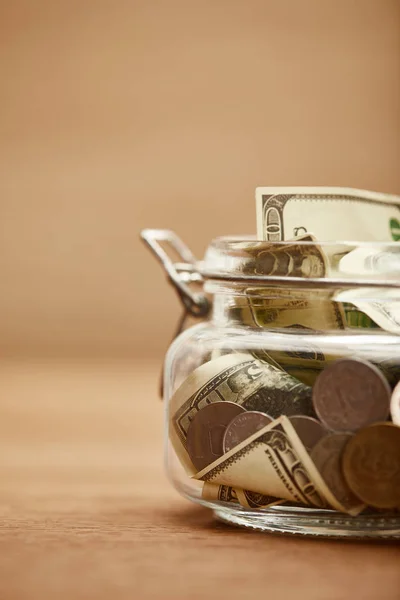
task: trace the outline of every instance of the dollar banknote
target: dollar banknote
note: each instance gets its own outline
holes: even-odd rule
[[[299,290],[271,288],[246,288],[246,295],[254,322],[261,327],[273,326],[273,328],[305,328],[316,331],[324,331],[345,329],[345,317],[340,303],[333,301],[329,291],[321,290]]]
[[[258,508],[264,508],[282,504],[282,500],[273,497],[267,496],[246,490],[239,489],[235,489],[230,486],[214,484],[208,482],[204,482],[202,493],[202,499],[213,502],[217,501],[231,503],[238,503],[245,508],[249,508],[253,509]]]
[[[264,275],[282,277],[323,278],[327,275],[329,267],[327,256],[321,248],[316,242],[316,238],[313,235],[307,234],[291,240],[291,243],[272,244],[268,242],[259,243],[250,247],[242,252],[249,255],[252,259],[246,261],[245,270],[245,274]]]
[[[297,333],[297,340],[293,340],[293,348],[275,349],[271,338],[267,354],[287,372],[307,385],[312,385],[323,368],[331,361],[337,359],[337,355],[329,355],[320,348],[315,340],[311,342],[310,335],[316,332],[338,330],[345,330],[345,315],[341,304],[331,299],[330,292],[323,290],[304,290],[252,288],[247,288],[246,295],[254,322],[258,327],[265,328],[280,329]]]
[[[264,412],[274,418],[283,414],[292,415],[297,414],[314,415],[311,398],[311,388],[288,374],[270,364],[262,362],[249,354],[239,353],[224,356],[208,362],[194,370],[173,395],[170,402],[170,438],[179,459],[190,475],[196,472],[187,450],[186,438],[190,424],[197,412],[210,403],[222,401],[228,401],[237,403],[247,410]]]
[[[213,502],[217,501],[221,502],[232,503],[238,504],[239,502],[236,490],[230,486],[216,484],[205,482],[202,489],[202,499]]]
[[[345,275],[352,279],[355,277],[364,276],[365,278],[387,280],[398,280],[400,273],[400,245],[387,245],[381,244],[377,246],[369,244],[363,246],[357,247],[343,255],[338,263],[338,271],[341,276]]]
[[[273,242],[291,239],[311,232],[319,242],[343,240],[360,241],[396,241],[400,239],[400,197],[363,190],[333,187],[259,187],[256,191],[257,219],[257,229],[258,239]]]
[[[365,314],[382,329],[392,333],[400,334],[400,295],[399,290],[393,289],[372,288],[364,287],[345,290],[337,293],[337,297],[338,301],[356,306],[359,311]]]
[[[387,278],[399,272],[399,253],[392,244],[386,247],[382,242],[400,241],[400,196],[345,188],[292,188],[264,188],[256,189],[258,237],[267,244],[273,242],[280,248],[279,242],[298,236],[306,240],[309,234],[320,242],[332,241],[337,243],[320,246],[320,253],[325,256],[326,267],[324,277],[335,276],[346,277],[352,280],[362,277]],[[381,301],[371,302],[357,296],[353,290],[348,299],[336,304],[341,313],[341,321],[344,328],[360,328],[383,329],[397,334],[400,329],[400,313],[397,303]],[[355,247],[350,244],[341,243],[337,240],[381,242],[376,248],[365,246]],[[270,312],[259,309],[257,322],[261,325],[263,313],[270,317]],[[303,249],[303,257],[297,258],[297,265],[302,261],[306,263],[307,243]],[[307,277],[307,270],[297,266],[295,272],[303,277]],[[303,326],[306,314],[299,313],[298,320]],[[309,246],[310,260],[315,260],[315,254]],[[315,292],[308,292],[311,299]],[[289,246],[294,247],[292,241]]]
[[[241,506],[251,509],[267,508],[284,504],[285,501],[269,495],[262,494],[248,490],[243,490],[238,487],[237,492],[238,500]]]
[[[241,489],[250,489],[264,495],[271,496],[318,508],[330,508],[356,515],[359,509],[344,507],[333,495],[321,477],[287,417],[282,416],[277,419],[250,437],[195,475],[195,479],[202,480],[208,483],[230,486]]]
[[[364,287],[360,289],[356,288],[339,293],[338,297],[346,310],[347,305],[355,307],[359,313],[365,315],[374,326],[396,334],[400,334],[400,295],[397,289],[378,289]],[[357,248],[342,257],[338,266],[340,273],[352,279],[360,277],[367,279],[398,281],[400,273],[400,248],[391,244],[390,246],[380,245],[375,247],[370,245]]]
[[[247,345],[246,348],[234,349],[228,346],[222,349],[216,348],[212,353],[212,359],[225,355],[245,352],[262,362],[272,365],[277,369],[290,375],[298,380],[308,386],[312,386],[325,365],[333,360],[337,359],[338,355],[329,355],[325,353],[314,343],[310,343],[310,339],[305,339],[301,347],[279,350],[271,348],[273,345],[271,338],[268,338],[269,348],[268,353],[264,348],[252,349]],[[302,329],[298,333],[312,333]],[[279,364],[274,356],[281,362]]]

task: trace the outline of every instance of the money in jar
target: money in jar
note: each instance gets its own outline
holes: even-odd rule
[[[257,235],[215,238],[209,245],[202,260],[198,260],[172,231],[147,230],[141,235],[162,263],[184,306],[183,329],[169,348],[163,368],[163,395],[166,435],[166,464],[169,477],[180,493],[194,502],[212,509],[216,517],[225,522],[263,531],[330,537],[381,539],[400,537],[400,245],[400,197],[349,188],[263,188],[256,189]],[[177,262],[170,259],[166,248],[179,254]],[[190,319],[197,322],[184,329]]]

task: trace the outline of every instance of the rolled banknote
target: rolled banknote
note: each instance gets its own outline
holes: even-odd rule
[[[392,333],[400,334],[400,291],[396,289],[380,289],[363,287],[340,291],[336,295],[337,300],[343,303],[349,303],[355,306],[369,317],[382,329]]]
[[[306,336],[317,331],[325,331],[340,330],[345,328],[345,316],[341,303],[332,301],[330,291],[318,290],[308,291],[304,290],[248,288],[246,294],[252,315],[257,326],[264,328],[289,329],[297,332],[304,337],[304,347],[288,348],[283,350],[268,348],[268,355],[280,365],[286,372],[295,377],[307,385],[312,385],[323,368],[338,356],[329,356],[315,342],[311,343]]]
[[[231,486],[237,489],[250,489],[265,495],[284,499],[311,507],[326,508],[333,508],[339,511],[351,514],[358,514],[363,507],[345,507],[333,495],[323,480],[308,454],[292,425],[287,417],[281,416],[261,430],[257,432],[195,475],[195,479],[219,485]]]
[[[170,402],[169,435],[177,456],[189,474],[194,474],[196,470],[188,453],[186,441],[188,429],[195,415],[204,407],[213,402],[227,401],[237,403],[245,409],[264,412],[274,418],[284,414],[292,415],[297,414],[314,415],[311,399],[311,388],[274,366],[256,359],[249,354],[238,353],[224,356],[208,362],[194,370],[173,395]]]
[[[246,508],[256,509],[261,508],[268,508],[273,506],[277,506],[285,503],[285,501],[274,497],[247,490],[243,490],[239,488],[237,490],[237,495],[240,505]]]
[[[230,486],[214,484],[208,482],[204,482],[202,493],[202,498],[205,500],[232,503],[239,503],[246,508],[264,508],[281,504],[285,501],[272,497],[263,495],[258,493],[240,489],[235,489]]]
[[[220,502],[233,503],[237,504],[239,503],[236,490],[230,486],[221,485],[205,482],[202,489],[202,498],[205,500],[214,502],[216,501]]]
[[[370,279],[393,279],[397,280],[400,276],[400,245],[396,246],[393,244],[387,246],[382,244],[375,246],[369,244],[366,246],[361,246],[343,255],[338,263],[338,271],[342,277],[344,274],[350,278],[358,277],[362,275]]]
[[[396,281],[400,275],[400,244],[397,248],[392,246],[362,246],[350,252],[339,261],[338,269],[341,274],[351,278],[363,277],[367,279],[378,279]],[[356,307],[361,314],[365,314],[382,329],[396,334],[400,333],[400,295],[397,289],[377,289],[362,287],[339,292],[336,296],[345,306],[349,304]]]
[[[331,292],[323,290],[306,290],[247,288],[246,293],[250,309],[256,324],[261,327],[286,328],[301,327],[316,331],[324,331],[345,329],[345,317],[340,303],[332,301]]]
[[[290,240],[291,243],[272,244],[268,242],[263,243],[259,243],[248,248],[243,252],[250,255],[253,259],[246,261],[243,269],[246,274],[261,275],[280,277],[323,278],[327,275],[329,268],[328,259],[320,246],[316,242],[316,238],[312,235],[309,234]]]

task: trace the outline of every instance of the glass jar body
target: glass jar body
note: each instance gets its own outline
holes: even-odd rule
[[[378,369],[392,386],[400,379],[400,337],[383,330],[370,320],[365,311],[335,300],[334,289],[311,291],[312,305],[306,304],[311,294],[300,289],[279,289],[245,290],[227,286],[214,286],[209,288],[213,298],[213,312],[210,320],[188,329],[175,340],[167,353],[164,375],[164,391],[166,434],[166,467],[169,478],[180,493],[191,500],[213,509],[218,518],[235,524],[274,532],[347,537],[400,537],[400,514],[396,508],[383,511],[365,506],[354,514],[340,512],[325,504],[291,501],[287,498],[269,499],[259,490],[249,490],[208,478],[208,474],[200,478],[203,462],[194,468],[186,446],[186,431],[199,410],[217,401],[247,399],[242,403],[247,411],[268,414],[274,421],[282,416],[288,419],[301,415],[314,419],[313,388],[318,377],[328,365],[344,359],[366,361]],[[268,371],[261,393],[258,385],[259,369]],[[208,462],[219,459],[218,454],[211,453]],[[346,319],[346,327],[337,324],[342,319]]]

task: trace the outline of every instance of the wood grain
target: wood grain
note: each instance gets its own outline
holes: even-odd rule
[[[211,513],[180,498],[167,481],[162,469],[162,407],[156,397],[158,366],[150,363],[108,362],[30,362],[3,362],[0,377],[1,400],[0,408],[0,600],[92,599],[201,598],[266,596],[272,598],[328,599],[355,598],[398,598],[400,589],[400,548],[398,544],[354,543],[290,538],[261,534],[226,526],[215,521]]]

